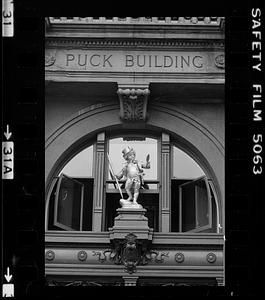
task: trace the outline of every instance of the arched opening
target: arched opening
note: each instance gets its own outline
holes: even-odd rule
[[[180,140],[170,133],[170,168],[168,176],[170,176],[170,211],[171,217],[170,232],[218,232],[219,216],[219,209],[217,195],[214,186],[215,178],[209,177],[210,172],[204,163],[194,152],[192,157]],[[90,139],[88,145],[80,150],[79,146],[72,145],[72,154],[64,158],[64,164],[60,163],[61,169],[56,169],[48,195],[46,214],[47,225],[46,230],[78,230],[92,231],[93,190],[94,178],[93,170],[97,164],[95,160],[95,139]],[[113,226],[113,222],[116,215],[116,210],[119,206],[120,193],[117,184],[110,174],[109,164],[106,153],[108,153],[115,174],[123,167],[122,149],[127,146],[135,147],[139,161],[144,161],[148,153],[153,167],[149,170],[145,170],[145,176],[144,185],[140,191],[139,203],[148,210],[149,226],[159,231],[161,200],[161,134],[156,130],[149,130],[147,135],[146,131],[121,129],[115,133],[108,134],[105,143],[106,148],[105,159],[105,173],[106,187],[104,197],[104,230],[107,231],[109,227]],[[120,184],[124,198],[126,198],[123,179]],[[58,211],[62,210],[65,203],[65,214],[58,215]],[[63,189],[73,190],[67,196]],[[65,200],[72,195],[72,200],[67,204]],[[71,206],[70,210],[67,205]]]

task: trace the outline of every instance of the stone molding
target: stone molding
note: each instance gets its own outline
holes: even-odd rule
[[[46,75],[45,76],[46,80],[56,81],[61,82],[70,82],[78,80],[80,82],[87,82],[88,80],[91,82],[96,82],[100,81],[105,82],[111,82],[115,81],[124,80],[128,82],[128,84],[136,80],[141,80],[145,76],[145,80],[151,83],[153,82],[166,83],[195,83],[218,84],[225,84],[225,78],[224,69],[216,68],[216,72],[206,73],[176,73],[164,72],[161,78],[161,72],[155,72],[150,74],[146,74],[143,72],[134,73],[136,72],[101,72],[77,71],[45,70]]]
[[[114,240],[103,248],[102,245],[98,244],[87,243],[81,248],[76,248],[76,245],[69,245],[66,247],[62,247],[62,245],[50,245],[46,250],[45,254],[46,264],[49,265],[59,264],[63,265],[74,264],[78,266],[84,265],[89,266],[103,266],[108,267],[112,265],[128,265],[129,259],[131,259],[132,255],[128,253],[128,242],[133,245],[136,251],[134,254],[135,266],[148,266],[148,268],[155,268],[159,265],[166,267],[178,268],[179,265],[189,268],[203,267],[207,268],[218,267],[222,267],[224,259],[223,247],[221,246],[217,247],[209,244],[203,247],[199,244],[187,245],[182,244],[174,248],[167,245],[154,245],[145,240],[138,239],[136,235],[131,232],[124,237],[124,239],[118,239]],[[132,241],[129,240],[132,235]]]
[[[124,25],[131,24],[139,25],[146,24],[146,25],[153,24],[158,26],[163,25],[206,25],[206,26],[211,25],[219,26],[224,21],[224,17],[215,17],[211,16],[197,17],[193,17],[188,17],[57,17],[46,17],[47,21],[49,25],[54,24],[103,24],[120,24]]]
[[[208,48],[216,50],[218,49],[224,50],[224,40],[210,40],[201,41],[171,40],[170,39],[164,40],[157,40],[151,39],[147,40],[141,40],[133,39],[135,40],[123,39],[97,39],[65,38],[56,38],[50,37],[46,38],[45,45],[48,48],[52,47],[61,48],[71,47],[80,48],[85,48],[87,47],[92,48],[96,47],[103,48],[109,47],[113,48],[136,47],[139,49],[139,47],[155,49],[159,48],[163,49],[170,48],[178,49],[195,48],[195,49],[199,48],[208,49]]]
[[[198,277],[217,278],[222,282],[224,269],[223,262],[224,258],[223,247],[223,240],[219,234],[184,234],[170,233],[166,234],[158,233],[153,233],[158,238],[154,238],[152,244],[146,240],[138,239],[136,234],[127,232],[122,239],[115,239],[106,243],[107,232],[103,232],[99,233],[95,232],[80,232],[80,237],[78,241],[79,247],[72,240],[71,236],[79,234],[71,232],[46,233],[46,258],[48,253],[52,253],[53,260],[46,259],[46,266],[45,264],[47,279],[55,275],[72,276],[75,269],[75,275],[86,276],[123,276],[126,274],[135,274],[139,276],[183,277]],[[88,243],[88,237],[92,237],[94,234],[97,239]],[[67,240],[64,241],[57,238],[60,234]],[[52,242],[48,237],[54,235]],[[179,242],[173,246],[172,241]],[[211,263],[206,259],[210,259]],[[161,241],[164,240],[166,244]],[[101,238],[103,243],[100,242]]]
[[[213,233],[183,233],[171,232],[167,233],[157,232],[152,233],[152,244],[158,246],[163,247],[163,245],[171,244],[179,248],[180,245],[190,245],[190,246],[198,244],[202,245],[206,245],[214,248],[218,248],[223,247],[224,243],[224,238],[223,234]],[[46,246],[54,247],[57,243],[66,245],[64,247],[70,247],[75,244],[83,245],[87,244],[88,239],[91,244],[97,244],[101,247],[104,247],[108,245],[110,241],[110,231],[93,232],[83,231],[78,232],[70,231],[55,231],[51,230],[45,232],[45,240]]]

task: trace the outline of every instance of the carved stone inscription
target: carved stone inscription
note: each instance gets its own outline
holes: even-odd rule
[[[66,71],[117,72],[166,72],[170,73],[211,72],[221,72],[221,70],[217,68],[214,62],[214,57],[221,53],[207,52],[195,52],[173,51],[134,51],[120,50],[114,51],[110,50],[106,51],[102,50],[96,50],[58,49],[56,55],[56,63],[48,67],[51,69],[65,69]],[[45,52],[49,52],[48,48]]]

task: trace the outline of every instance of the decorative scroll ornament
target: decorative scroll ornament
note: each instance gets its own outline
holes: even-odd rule
[[[164,258],[167,257],[168,259],[169,255],[169,252],[160,252],[155,250],[151,250],[147,252],[145,256],[148,262],[149,261],[153,261],[157,263],[164,263]]]
[[[221,55],[216,56],[214,60],[215,62],[216,67],[223,69],[225,66],[225,56],[223,54],[219,54]]]
[[[144,121],[146,120],[147,110],[147,105],[148,97],[150,93],[150,91],[148,88],[144,89],[139,89],[141,88],[136,89],[132,88],[133,89],[125,89],[119,88],[117,92],[120,102],[120,116],[122,120],[127,121]]]
[[[107,249],[103,251],[92,251],[93,255],[94,256],[98,256],[98,260],[102,263],[106,261],[107,259],[106,253],[110,253],[110,254],[114,251],[110,249]]]
[[[47,285],[50,286],[103,286],[103,284],[97,282],[91,281],[75,281],[67,282],[61,281],[63,282],[53,280],[49,280],[48,282],[47,280]]]
[[[135,273],[137,265],[146,265],[150,259],[148,258],[147,253],[147,245],[148,241],[141,241],[137,240],[137,236],[132,233],[130,233],[125,236],[125,239],[119,239],[113,240],[112,249],[107,249],[103,251],[93,251],[93,256],[98,256],[98,260],[103,264],[108,259],[118,265],[123,264],[125,268],[123,269],[130,274]]]
[[[135,273],[137,265],[145,265],[151,262],[159,263],[164,263],[165,258],[169,258],[169,252],[162,252],[155,250],[148,250],[148,245],[149,245],[147,240],[138,240],[136,235],[132,233],[128,233],[124,239],[117,239],[113,240],[112,249],[107,249],[103,251],[93,251],[93,256],[98,256],[99,262],[104,263],[108,259],[118,265],[123,264],[125,268],[124,267],[124,271],[130,274]]]
[[[45,255],[46,260],[50,261],[54,260],[55,256],[55,254],[52,250],[48,250]]]
[[[55,63],[56,59],[55,53],[47,53],[49,54],[45,55],[45,67],[47,67],[51,66]]]

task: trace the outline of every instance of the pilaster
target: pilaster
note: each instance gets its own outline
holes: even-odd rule
[[[105,147],[105,133],[101,133],[97,135],[96,152],[96,158],[95,175],[94,173],[95,178],[93,198],[93,207],[92,226],[92,230],[95,231],[101,231],[103,227],[103,209],[104,187],[104,173],[105,175],[104,169]]]
[[[124,276],[122,277],[124,281],[124,286],[136,286],[137,281],[139,277],[135,276]]]
[[[162,163],[161,170],[161,231],[165,233],[169,232],[171,223],[170,216],[170,198],[171,200],[170,193],[170,138],[168,134],[162,133],[161,162]]]
[[[224,277],[217,277],[216,279],[218,286],[224,286]]]

